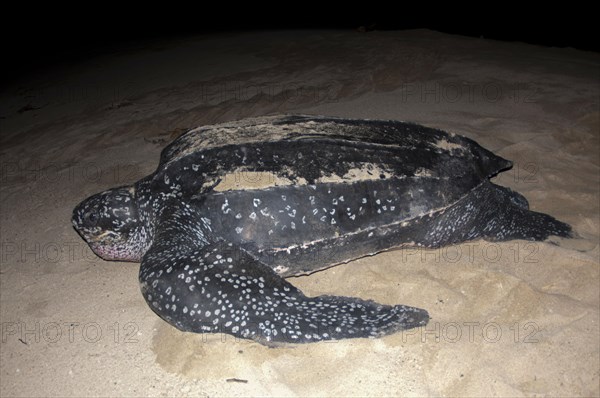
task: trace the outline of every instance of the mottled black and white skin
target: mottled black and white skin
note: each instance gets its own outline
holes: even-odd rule
[[[195,332],[219,332],[256,340],[264,344],[317,342],[323,340],[381,336],[426,324],[430,317],[425,310],[402,305],[385,305],[357,298],[332,296],[307,297],[283,277],[309,273],[398,246],[438,247],[476,239],[500,241],[514,239],[543,240],[552,235],[569,237],[572,228],[548,215],[528,210],[528,202],[522,195],[491,183],[489,179],[512,164],[465,137],[414,124],[395,121],[359,120],[290,115],[258,118],[198,128],[183,135],[163,150],[157,171],[131,186],[114,188],[88,198],[75,208],[72,223],[96,254],[107,260],[142,261],[139,277],[143,294],[152,311],[180,330]]]

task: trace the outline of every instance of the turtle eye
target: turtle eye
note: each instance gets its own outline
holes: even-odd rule
[[[85,216],[85,218],[90,224],[95,225],[97,222],[99,218],[98,213],[95,211],[89,211]]]

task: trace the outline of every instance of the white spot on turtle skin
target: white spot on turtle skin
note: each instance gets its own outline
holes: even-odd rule
[[[232,211],[231,208],[227,207],[229,206],[228,200],[226,198],[225,200],[222,206],[221,205],[221,209],[225,215]]]
[[[206,228],[211,231],[212,231],[211,226],[210,228],[211,223],[211,219],[204,217],[202,217],[201,220]]]
[[[237,213],[235,217],[237,219],[241,219],[242,218],[242,214],[241,213]]]
[[[199,167],[200,166],[196,164],[192,164],[192,170],[194,171],[198,171]]]
[[[237,234],[241,234],[243,230],[243,228],[241,227],[236,227],[235,230]]]
[[[287,199],[286,195],[281,195],[281,199],[284,201],[288,200]]]
[[[257,198],[255,198],[254,197],[253,202],[254,207],[258,207],[261,203],[261,200]]]
[[[255,220],[256,220],[257,216],[255,212],[252,212],[249,216],[250,219]]]

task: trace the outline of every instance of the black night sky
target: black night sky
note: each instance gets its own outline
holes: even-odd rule
[[[516,41],[552,47],[570,47],[590,51],[600,51],[600,47],[596,39],[597,27],[591,16],[596,14],[592,10],[580,9],[571,13],[562,10],[526,12],[506,7],[498,11],[493,4],[478,14],[476,8],[467,13],[456,12],[457,16],[443,12],[431,16],[433,10],[400,12],[389,10],[351,10],[351,16],[336,15],[332,17],[306,11],[296,14],[288,11],[271,14],[255,12],[241,19],[242,11],[235,17],[223,12],[213,11],[207,14],[199,10],[126,10],[108,7],[83,12],[76,10],[38,10],[22,10],[15,12],[17,24],[2,24],[2,38],[5,57],[2,81],[10,80],[52,67],[72,63],[108,52],[113,52],[129,45],[149,41],[201,35],[212,35],[261,30],[314,29],[328,29],[374,31],[417,29],[426,29],[453,34],[504,41]],[[10,13],[4,13],[4,20],[10,19]]]

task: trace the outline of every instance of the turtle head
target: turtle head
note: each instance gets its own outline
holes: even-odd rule
[[[73,210],[72,223],[76,230],[88,244],[95,254],[106,260],[133,261],[140,261],[151,242],[144,217],[141,217],[138,206],[135,187],[130,186],[116,188],[93,195],[82,202]]]

